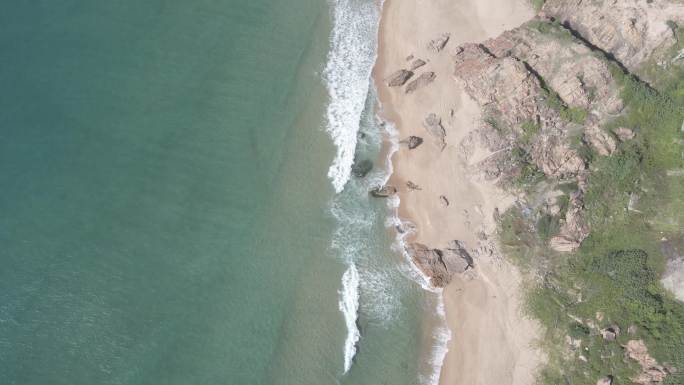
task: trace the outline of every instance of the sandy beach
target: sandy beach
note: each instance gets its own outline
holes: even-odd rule
[[[534,346],[539,330],[537,323],[522,316],[521,305],[520,273],[496,252],[494,212],[503,212],[515,199],[479,177],[471,166],[491,154],[462,144],[481,118],[479,106],[466,93],[453,76],[452,54],[459,45],[468,42],[479,42],[519,25],[533,17],[533,11],[525,0],[423,0],[407,1],[385,0],[380,29],[378,58],[374,71],[374,77],[382,106],[381,116],[395,125],[401,139],[418,135],[424,142],[413,150],[403,145],[393,158],[394,173],[390,182],[397,187],[401,201],[400,216],[415,225],[416,229],[410,240],[434,247],[444,247],[450,240],[462,240],[469,250],[485,250],[475,258],[475,269],[453,280],[444,292],[447,319],[452,335],[440,378],[441,385],[520,385],[533,383],[535,370],[543,358]],[[425,74],[434,73],[434,80],[407,93],[405,86],[388,87],[388,79],[401,68],[415,72],[407,84]],[[426,130],[426,119],[431,113],[440,120],[445,134],[443,140]],[[425,63],[414,70],[417,58]],[[447,36],[446,45],[440,47]]]

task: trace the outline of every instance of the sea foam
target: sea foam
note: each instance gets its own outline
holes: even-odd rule
[[[342,277],[342,289],[340,293],[340,297],[339,306],[344,316],[345,323],[348,331],[344,348],[344,372],[346,373],[351,367],[356,350],[356,345],[360,337],[360,333],[356,324],[359,305],[359,275],[355,265],[351,263],[345,272]]]
[[[377,40],[377,32],[379,23],[380,9],[376,2],[365,0],[335,0],[331,2],[333,23],[330,41],[331,45],[323,75],[330,98],[326,113],[327,121],[327,129],[336,147],[336,154],[328,173],[330,179],[336,192],[341,192],[350,178],[360,121],[370,84],[370,77],[376,56]]]

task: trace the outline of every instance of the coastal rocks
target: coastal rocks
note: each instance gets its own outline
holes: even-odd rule
[[[426,86],[435,80],[436,76],[435,72],[423,72],[419,77],[408,83],[405,89],[405,94],[410,94],[421,88]]]
[[[410,67],[410,70],[413,71],[425,65],[427,63],[423,60],[419,59],[415,59],[412,63]]]
[[[430,278],[431,285],[435,287],[444,287],[451,281],[452,277],[456,274],[462,273],[473,266],[473,259],[460,241],[452,241],[447,248],[443,250],[437,249],[432,249],[420,243],[412,243],[407,247],[407,251],[415,265],[427,276]]]
[[[387,198],[393,196],[397,193],[397,191],[396,187],[390,185],[386,185],[381,187],[375,188],[370,191],[370,193],[373,197],[380,198]]]
[[[389,76],[387,83],[389,87],[399,87],[404,85],[414,74],[414,72],[405,69],[401,69]]]
[[[445,287],[451,279],[451,275],[447,270],[446,266],[442,259],[442,252],[437,249],[431,249],[424,245],[419,243],[413,243],[407,247],[407,251],[411,257],[413,262],[424,274],[430,278],[431,285],[435,287]]]
[[[634,0],[586,1],[547,0],[542,8],[542,12],[575,31],[594,46],[612,55],[630,71],[635,71],[655,53],[663,52],[676,42],[671,23],[684,24],[684,5],[674,1],[648,1]]]
[[[614,138],[608,133],[602,130],[596,125],[592,125],[585,130],[585,140],[592,145],[599,155],[603,156],[607,156],[612,154],[617,148],[617,144]]]
[[[648,352],[648,350],[643,340],[630,340],[623,347],[625,350],[625,358],[633,360],[638,362],[642,371],[630,380],[635,383],[643,385],[656,385],[662,383],[668,374],[675,373],[678,369],[671,367],[666,367],[658,363]]]
[[[425,119],[423,123],[424,127],[427,131],[437,142],[439,146],[443,149],[446,145],[445,140],[446,133],[444,127],[442,126],[441,119],[436,114],[430,113]]]
[[[448,33],[444,33],[437,38],[430,41],[427,46],[428,49],[436,53],[438,53],[444,49],[450,38],[450,34]]]
[[[407,145],[409,150],[413,150],[419,146],[423,143],[423,139],[421,137],[415,136],[409,136],[408,138],[400,141],[400,144],[405,144]]]

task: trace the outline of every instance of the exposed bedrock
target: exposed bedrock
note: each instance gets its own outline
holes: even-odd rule
[[[622,0],[600,1],[559,0],[546,0],[541,14],[554,18],[576,32],[592,45],[612,56],[631,71],[636,72],[642,64],[651,58],[655,58],[675,43],[675,37],[671,22],[684,25],[684,3],[671,1]]]

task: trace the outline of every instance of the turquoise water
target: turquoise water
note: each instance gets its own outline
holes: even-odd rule
[[[339,20],[334,10],[344,6],[368,15],[372,0],[325,2],[320,0],[180,1],[96,1],[74,0],[6,3],[0,16],[0,140],[0,384],[415,384],[423,373],[421,315],[430,309],[400,254],[392,251],[393,235],[386,223],[387,202],[370,200],[366,190],[383,179],[382,132],[374,120],[372,91],[359,75],[340,82],[359,91],[339,93],[358,107],[330,112],[336,95],[331,84],[349,63],[366,63],[353,56],[337,67],[330,65]],[[337,194],[333,164],[345,171],[344,145],[379,166],[365,179],[350,179]],[[345,372],[345,343],[356,326],[361,332],[349,370]],[[351,296],[345,294],[342,277],[353,263],[359,278]],[[345,298],[359,301],[350,325],[338,302]],[[352,116],[351,120],[339,124],[342,136],[330,132],[332,119]],[[356,144],[358,127],[364,137]],[[338,52],[353,52],[348,45]]]

